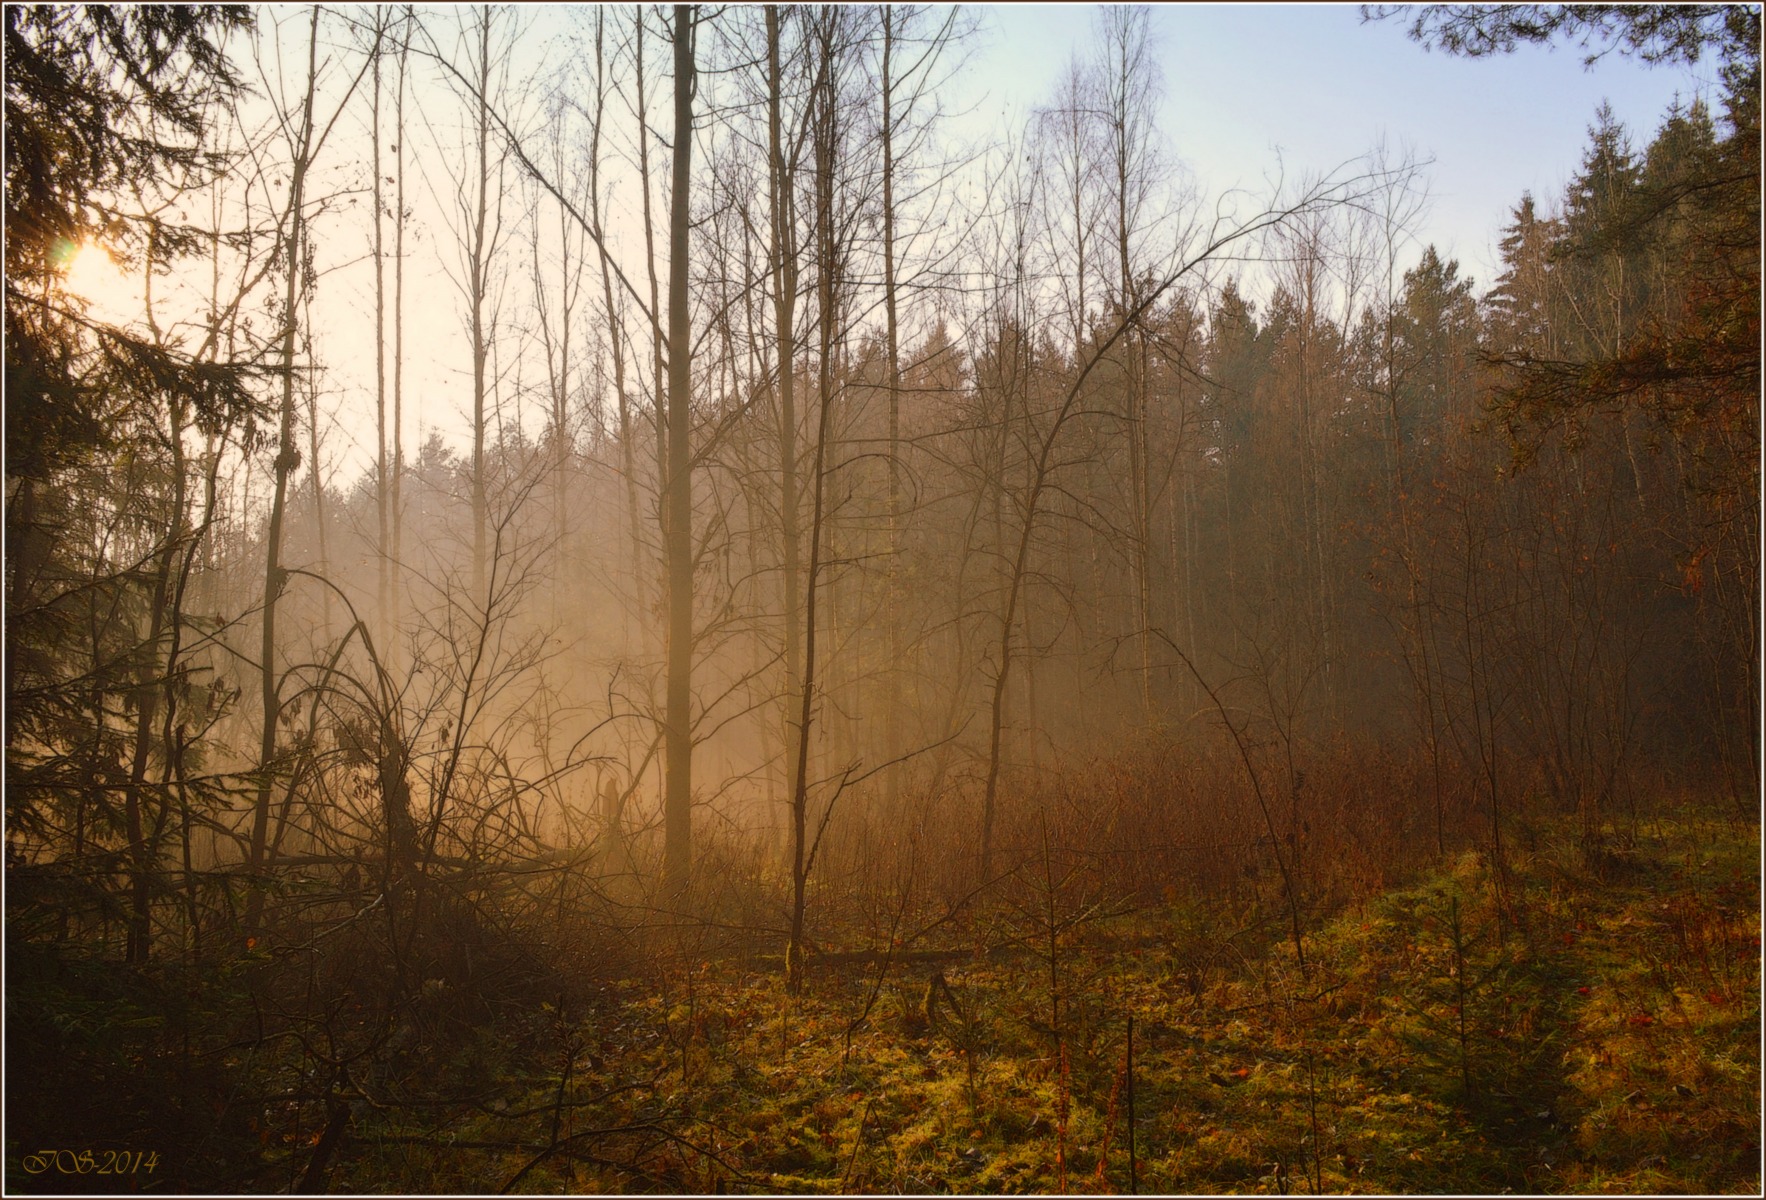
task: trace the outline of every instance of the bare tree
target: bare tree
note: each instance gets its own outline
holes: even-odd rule
[[[484,589],[489,509],[486,452],[492,385],[490,362],[498,321],[496,263],[505,234],[503,216],[505,156],[495,152],[491,112],[493,89],[500,88],[508,70],[508,46],[493,46],[493,35],[500,13],[494,5],[476,7],[471,21],[462,29],[473,112],[469,150],[470,174],[458,182],[455,201],[461,223],[462,290],[466,304],[472,369],[471,402],[472,445],[471,472],[473,587],[476,594]]]
[[[1182,253],[1169,271],[1139,291],[1136,305],[1126,310],[1083,360],[1032,444],[1026,491],[1016,504],[1018,518],[1015,545],[1007,548],[1006,584],[992,692],[987,771],[984,784],[980,860],[984,881],[992,870],[994,819],[999,786],[1005,695],[1016,656],[1015,627],[1027,580],[1035,530],[1049,492],[1062,465],[1055,453],[1068,426],[1084,409],[1079,405],[1088,379],[1097,366],[1161,298],[1228,248],[1303,217],[1335,207],[1359,195],[1371,179],[1366,174],[1343,179],[1332,177],[1304,187],[1298,197],[1235,223],[1218,217],[1213,228],[1190,249]]]
[[[626,348],[623,294],[616,300],[614,284],[615,269],[604,239],[592,232],[602,283],[603,315],[612,363],[630,550],[630,583],[641,592],[645,574],[636,459],[636,439],[626,374]],[[602,223],[602,211],[605,112],[611,66],[606,55],[606,8],[596,7],[593,18],[594,68],[594,101],[590,119],[587,171],[591,228],[598,232]],[[630,615],[633,605],[627,605],[628,643]]]
[[[902,333],[904,292],[911,289],[912,268],[903,260],[926,230],[915,226],[908,209],[937,186],[918,183],[914,175],[939,115],[933,91],[953,47],[963,35],[955,8],[933,21],[934,9],[890,4],[879,7],[877,96],[879,105],[877,135],[880,158],[881,289],[884,314],[884,386],[887,391],[887,562],[882,618],[886,624],[886,655],[880,701],[884,712],[883,759],[894,763],[905,751],[901,726],[905,610],[903,584],[905,526],[908,518],[903,478],[905,448],[902,433]],[[893,803],[899,797],[903,765],[896,762],[884,774],[886,797]]]
[[[675,5],[671,34],[674,51],[674,132],[671,191],[668,342],[669,363],[667,471],[664,475],[669,622],[667,676],[664,888],[671,902],[683,899],[689,886],[691,857],[692,659],[694,648],[691,447],[691,327],[688,290],[691,159],[694,120],[696,5]]]
[[[400,576],[396,582],[402,585],[403,539],[403,520],[402,489],[405,470],[403,446],[404,284],[404,245],[407,220],[405,197],[406,132],[404,109],[411,30],[414,23],[414,10],[408,5],[403,9],[394,108],[394,250],[392,402],[392,455],[389,505],[391,530],[390,558]],[[393,592],[394,615],[402,588]],[[396,655],[396,644],[386,647]],[[377,278],[381,268],[377,254]]]
[[[795,323],[799,273],[796,204],[796,177],[803,138],[798,129],[785,130],[781,11],[771,6],[766,10],[770,247],[778,405],[779,472],[785,696],[787,705],[802,692],[802,643],[800,598],[800,487],[798,479],[798,416],[796,406],[797,345]],[[802,725],[787,716],[786,762],[795,764],[801,756]],[[808,108],[799,123],[807,129]],[[793,787],[793,826],[795,830],[795,791]]]
[[[817,312],[817,407],[810,482],[809,560],[805,582],[803,671],[797,703],[791,808],[792,880],[791,924],[787,952],[787,988],[795,993],[802,985],[807,881],[814,862],[808,838],[810,736],[817,691],[817,619],[827,514],[827,455],[836,386],[835,363],[839,334],[839,307],[844,262],[841,231],[835,227],[836,156],[844,131],[839,110],[841,68],[849,50],[847,25],[838,9],[828,9],[814,17],[809,30],[814,78],[811,95],[812,190],[813,194]]]
[[[281,360],[282,382],[277,453],[273,463],[274,484],[266,537],[266,559],[259,671],[263,721],[258,760],[259,779],[252,817],[247,868],[255,880],[262,872],[269,843],[270,803],[277,763],[277,731],[283,708],[277,664],[276,608],[289,578],[280,561],[289,480],[301,461],[295,444],[298,311],[303,299],[308,264],[307,183],[310,170],[342,111],[371,63],[365,59],[330,117],[321,123],[314,111],[321,78],[318,54],[320,8],[313,7],[309,20],[306,74],[298,114],[285,114],[282,123],[290,144],[288,203],[280,221],[284,282]],[[261,887],[253,887],[246,924],[255,925],[264,898]]]
[[[575,440],[571,409],[577,348],[573,339],[583,296],[587,257],[584,232],[571,220],[565,204],[552,204],[554,222],[546,222],[544,189],[534,184],[528,220],[535,325],[545,366],[546,438],[552,453],[553,525],[562,538],[566,523],[567,490]],[[561,181],[569,177],[564,100],[555,94],[547,113],[545,134],[550,172]],[[565,562],[559,575],[568,577],[572,547],[568,541],[559,546]],[[553,587],[554,621],[564,617],[558,605],[563,588]],[[549,255],[556,255],[556,280],[549,280],[546,268]],[[597,183],[594,169],[579,175],[587,188]],[[589,201],[579,193],[574,199],[576,208],[584,207]],[[546,234],[556,237],[548,248]]]
[[[1100,106],[1103,178],[1109,205],[1109,224],[1116,260],[1114,310],[1120,313],[1137,308],[1142,283],[1138,244],[1150,233],[1154,188],[1161,170],[1155,154],[1153,114],[1159,83],[1153,52],[1150,8],[1136,6],[1101,9],[1102,51],[1095,88]],[[1153,579],[1148,340],[1143,330],[1131,327],[1125,333],[1122,355],[1130,477],[1130,544],[1136,592],[1136,631],[1140,659],[1139,678],[1143,721],[1156,722],[1152,684]]]
[[[376,9],[370,29],[372,36],[372,90],[370,135],[373,142],[372,159],[373,241],[375,312],[376,498],[378,569],[377,604],[377,629],[383,641],[388,641],[393,609],[392,588],[393,559],[391,525],[393,483],[390,477],[386,347],[386,297],[384,227],[385,214],[382,109],[382,63],[389,49],[388,43],[393,25],[393,9]],[[397,441],[398,431],[394,429],[389,440]],[[402,134],[394,132],[395,145]]]

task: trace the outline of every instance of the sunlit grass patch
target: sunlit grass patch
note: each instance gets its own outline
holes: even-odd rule
[[[795,1193],[1127,1193],[1130,1182],[1126,1022],[1134,1018],[1134,1173],[1142,1193],[1451,1193],[1628,1191],[1746,1193],[1754,1189],[1759,1125],[1759,948],[1751,833],[1719,824],[1658,820],[1626,833],[1635,861],[1601,881],[1548,825],[1500,873],[1490,856],[1470,852],[1308,928],[1304,972],[1276,911],[1245,911],[1212,925],[1194,905],[1129,913],[1062,934],[1051,975],[1046,948],[960,961],[813,968],[804,994],[788,997],[776,976],[697,963],[667,979],[613,988],[594,1009],[544,1014],[523,1041],[500,1046],[440,1023],[427,1048],[448,1086],[488,1085],[494,1102],[360,1114],[335,1178],[361,1190],[480,1190],[516,1179],[519,1193],[705,1191]],[[942,999],[927,1017],[935,977],[963,1010],[960,1022]],[[542,1155],[555,1120],[566,1149]]]

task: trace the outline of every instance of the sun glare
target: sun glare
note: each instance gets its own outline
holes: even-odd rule
[[[68,291],[86,300],[108,317],[120,317],[131,313],[140,303],[139,293],[132,281],[122,273],[108,250],[98,243],[86,242],[79,245],[69,258],[65,268],[65,285]]]

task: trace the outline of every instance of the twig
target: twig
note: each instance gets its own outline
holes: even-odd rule
[[[874,1098],[868,1098],[858,1126],[852,1151],[845,1171],[840,1182],[839,1191],[844,1193],[851,1176],[860,1149],[869,1111]]]
[[[1238,750],[1250,782],[1270,840],[1271,851],[1283,881],[1297,961],[1303,980],[1309,976],[1300,921],[1297,891],[1290,866],[1281,853],[1280,842],[1272,813],[1241,730],[1231,722],[1226,706],[1215,689],[1210,685],[1190,658],[1174,641],[1161,630],[1153,629],[1152,633],[1156,634],[1182,662],[1212,701]]]
[[[1134,1020],[1131,1013],[1127,1019],[1126,1050],[1126,1075],[1129,1161],[1131,1194],[1138,1194],[1138,1166],[1136,1150],[1135,1129],[1134,1052]]]
[[[913,870],[911,864],[908,876],[902,889],[901,899],[894,915],[887,939],[886,948],[863,1010],[847,1027],[845,1035],[845,1046],[842,1063],[843,1067],[849,1063],[853,1036],[868,1019],[880,994],[881,987],[893,963],[899,928],[912,894]]]
[[[657,1122],[637,1122],[581,1131],[560,1139],[555,1145],[542,1145],[528,1142],[443,1139],[419,1135],[381,1135],[357,1139],[367,1144],[388,1145],[415,1145],[438,1149],[487,1150],[526,1152],[535,1156],[498,1191],[505,1193],[533,1168],[556,1153],[576,1151],[575,1143],[589,1139],[630,1133],[649,1132],[688,1149],[723,1167],[733,1179],[746,1185],[756,1182],[731,1165],[716,1153]]]

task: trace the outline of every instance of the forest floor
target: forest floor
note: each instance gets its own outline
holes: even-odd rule
[[[1505,1193],[1760,1194],[1760,841],[1758,824],[1686,806],[1607,826],[1592,843],[1562,824],[1511,822],[1501,877],[1473,850],[1307,924],[1302,967],[1281,908],[1190,903],[1175,892],[1134,912],[1086,898],[1100,875],[1027,862],[996,895],[939,924],[947,952],[893,946],[902,912],[884,896],[865,930],[824,932],[829,942],[889,947],[880,954],[813,957],[800,995],[787,995],[777,959],[676,948],[618,968],[605,956],[542,977],[559,1001],[473,998],[434,980],[377,1036],[346,991],[288,1034],[243,1036],[263,1023],[263,1001],[238,989],[185,1016],[135,1000],[114,967],[44,968],[9,993],[7,1166],[8,1191],[110,1191],[120,1181],[150,1190],[260,1192],[318,1189],[349,1193]],[[162,1154],[129,1181],[84,1172],[70,1141],[97,1131]],[[240,981],[277,964],[259,950],[244,957]]]
[[[1608,829],[1596,855],[1562,832],[1515,835],[1504,880],[1468,851],[1411,883],[1344,910],[1306,935],[1304,972],[1278,919],[1246,938],[1185,907],[1111,916],[1050,906],[1021,914],[1017,953],[941,964],[897,960],[814,967],[801,996],[787,997],[776,973],[707,960],[659,989],[654,979],[608,985],[591,1015],[552,1021],[549,1070],[489,1105],[360,1116],[328,1180],[332,1190],[773,1193],[1225,1192],[1446,1193],[1542,1192],[1760,1194],[1760,1001],[1759,828],[1683,811]],[[472,1065],[505,1078],[514,1064],[500,1059]],[[1128,1019],[1133,1018],[1131,1158]]]

